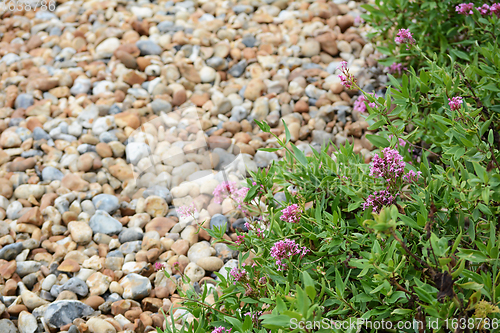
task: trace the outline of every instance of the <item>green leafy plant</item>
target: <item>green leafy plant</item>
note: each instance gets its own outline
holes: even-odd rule
[[[240,251],[238,265],[225,275],[217,273],[218,280],[210,287],[204,284],[198,293],[192,288],[178,288],[184,300],[183,309],[195,319],[188,322],[171,317],[172,329],[191,332],[335,332],[378,331],[367,325],[366,321],[386,321],[389,332],[416,332],[415,327],[397,327],[400,322],[415,322],[429,332],[465,331],[488,332],[500,327],[499,235],[498,224],[500,201],[500,143],[498,116],[500,109],[500,59],[498,47],[498,16],[477,13],[467,16],[454,11],[457,1],[434,2],[391,0],[365,7],[370,13],[363,18],[381,31],[380,51],[390,57],[380,62],[390,65],[396,58],[405,60],[409,70],[396,77],[389,74],[390,84],[383,98],[362,92],[366,105],[365,119],[376,134],[367,134],[366,138],[376,147],[371,164],[366,164],[349,143],[339,147],[330,155],[328,146],[307,155],[291,142],[286,123],[284,140],[273,134],[266,123],[256,122],[261,129],[275,137],[277,146],[262,149],[268,151],[284,150],[284,158],[248,178],[245,202],[238,213],[247,220],[248,232],[239,234],[236,243],[224,240],[224,228],[209,232],[215,241],[227,242],[231,248]],[[361,90],[345,63],[341,67],[341,80],[347,86]],[[397,28],[409,30],[398,34],[398,44],[393,39]],[[348,328],[333,326],[334,322],[349,324]],[[431,29],[430,21],[438,24]]]

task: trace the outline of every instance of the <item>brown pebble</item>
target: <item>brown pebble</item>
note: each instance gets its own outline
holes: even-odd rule
[[[105,302],[105,301],[101,296],[93,295],[89,297],[84,301],[85,304],[90,306],[95,310],[97,310],[99,306]]]
[[[179,106],[186,102],[187,96],[186,97],[186,92],[184,89],[180,89],[175,92],[173,96],[172,103],[173,106]]]
[[[294,112],[304,113],[309,111],[309,105],[306,101],[302,100],[300,100],[295,103],[294,110]]]

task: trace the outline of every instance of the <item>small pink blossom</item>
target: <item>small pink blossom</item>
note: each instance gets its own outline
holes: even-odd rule
[[[422,173],[423,172],[419,171],[416,173],[412,170],[410,170],[407,174],[403,176],[403,180],[408,183],[417,182],[420,177],[421,177]]]
[[[346,61],[342,61],[339,66],[338,68],[342,74],[338,75],[341,81],[341,84],[347,88],[350,90],[355,80],[352,74],[349,73],[349,69],[347,67],[347,63]]]
[[[216,327],[211,333],[231,333],[232,329],[227,329],[222,326],[218,326],[220,327]]]
[[[467,3],[469,4],[463,3],[458,5],[457,5],[455,9],[459,14],[466,15],[473,15],[473,11],[474,5],[473,3]]]
[[[493,15],[493,14],[500,18],[500,3],[497,3],[493,4],[490,8],[490,14]]]
[[[395,38],[395,42],[399,44],[414,44],[415,42],[414,38],[412,37],[412,33],[408,30],[410,29],[400,29],[397,34],[397,37]]]
[[[158,271],[163,269],[164,267],[165,269],[165,265],[162,263],[158,262],[157,261],[154,265],[155,270]]]
[[[490,13],[490,6],[486,4],[484,4],[480,7],[476,7],[476,11],[477,9],[481,15],[489,15]]]
[[[386,70],[391,74],[396,74],[401,75],[405,69],[406,70],[408,69],[402,65],[404,64],[398,63],[394,63],[387,67],[386,66]]]
[[[368,110],[367,109],[365,102],[368,102],[368,99],[364,96],[366,95],[360,95],[358,99],[354,102],[354,106],[353,108],[354,110],[359,112],[364,113]],[[372,102],[367,104],[369,105],[368,106],[372,108],[376,108],[376,104]],[[375,98],[375,94],[373,93],[368,93],[371,95]]]
[[[378,156],[380,155],[375,155],[372,161],[372,164],[370,172],[370,176],[377,178],[382,178],[389,182],[395,182],[397,178],[403,174],[406,164],[403,160],[403,158],[398,151],[387,147],[382,150],[383,157]]]
[[[302,212],[298,204],[292,204],[282,210],[282,214],[280,217],[281,220],[290,223],[298,223],[300,219],[300,216]]]
[[[354,20],[354,24],[358,26],[366,22],[365,21],[361,16],[356,16]]]
[[[238,245],[242,245],[240,244],[244,243],[245,235],[238,235],[236,236],[237,238],[235,242]]]
[[[242,281],[246,281],[247,279],[247,274],[246,270],[235,267],[231,269],[230,274],[233,278],[234,280],[234,284],[236,284],[236,282]]]
[[[249,188],[247,187],[242,187],[242,188],[234,192],[234,194],[232,197],[237,204],[238,204],[237,208],[240,209],[241,209],[244,202],[244,200],[249,190]]]
[[[213,192],[214,199],[215,203],[220,204],[221,204],[224,198],[228,196],[229,196],[237,191],[237,185],[235,182],[225,181],[216,186],[216,187]]]
[[[252,320],[252,321],[256,326],[259,322],[258,318],[262,313],[262,311],[258,311],[254,313],[250,312],[248,312],[243,315],[247,316],[251,316]]]
[[[378,212],[383,206],[388,206],[394,203],[395,202],[395,198],[389,191],[385,190],[380,190],[382,191],[377,191],[375,192],[366,199],[365,203],[363,203],[363,210],[365,210],[370,207],[372,207],[372,211],[374,212]]]
[[[182,206],[178,208],[177,207],[177,212],[178,212],[180,216],[186,218],[193,215],[197,212],[197,210],[193,202],[188,206]]]
[[[276,264],[278,267],[278,272],[283,270],[288,266],[283,261],[295,255],[300,255],[300,258],[303,258],[310,250],[305,247],[300,248],[298,244],[296,244],[294,240],[287,239],[276,242],[271,249],[271,256],[276,260]]]
[[[449,100],[449,105],[452,111],[456,111],[460,110],[461,106],[463,102],[463,98],[461,97],[454,97],[450,99]]]

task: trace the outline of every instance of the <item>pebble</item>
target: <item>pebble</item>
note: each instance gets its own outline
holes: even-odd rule
[[[112,217],[106,212],[102,210],[97,210],[90,220],[89,225],[94,233],[101,233],[110,235],[113,234],[117,234],[121,231],[123,227],[121,223],[117,220]]]

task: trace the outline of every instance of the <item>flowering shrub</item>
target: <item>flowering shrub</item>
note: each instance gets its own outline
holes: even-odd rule
[[[246,219],[247,232],[238,234],[235,243],[224,238],[225,228],[208,231],[215,241],[223,241],[239,252],[238,266],[229,270],[226,275],[217,273],[217,287],[186,291],[184,306],[195,318],[184,330],[191,332],[303,332],[291,326],[293,321],[320,321],[324,319],[357,322],[358,318],[374,321],[415,321],[419,328],[402,329],[397,332],[486,332],[497,330],[492,324],[500,320],[500,248],[498,220],[500,213],[500,125],[500,61],[497,4],[464,4],[454,1],[433,2],[388,0],[383,5],[377,0],[363,19],[382,30],[381,51],[389,57],[381,60],[380,69],[390,65],[400,78],[389,75],[390,84],[383,98],[363,92],[355,107],[365,107],[363,116],[373,134],[364,135],[377,148],[370,163],[365,163],[348,142],[331,153],[328,146],[307,156],[290,141],[290,134],[285,124],[285,139],[276,136],[267,124],[257,122],[261,129],[273,136],[277,144],[265,151],[284,150],[284,159],[254,174],[242,188],[230,183],[221,184],[214,193],[221,201],[228,197],[240,203],[237,214]],[[341,81],[348,88],[360,89],[346,62],[339,67]],[[361,327],[351,329],[329,328],[318,332],[377,332]],[[438,323],[437,328],[427,326],[432,322]]]

